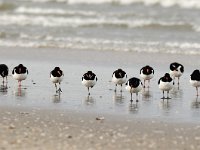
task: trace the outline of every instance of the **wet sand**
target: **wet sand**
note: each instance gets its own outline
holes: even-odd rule
[[[200,149],[200,133],[199,129],[200,115],[200,108],[199,98],[195,96],[195,89],[189,85],[189,76],[194,69],[198,68],[200,61],[197,56],[175,55],[169,54],[125,53],[119,52],[79,51],[77,50],[69,51],[62,49],[35,49],[17,48],[17,50],[10,48],[0,48],[1,56],[1,63],[6,63],[9,67],[11,72],[12,68],[22,62],[28,68],[30,73],[28,79],[22,83],[22,88],[17,88],[17,82],[9,75],[8,82],[8,89],[0,92],[0,119],[2,120],[0,124],[0,140],[1,149],[88,149],[170,149]],[[120,92],[114,93],[114,85],[110,82],[112,73],[115,69],[122,68],[127,71],[128,77],[134,76],[139,77],[139,69],[147,64],[153,66],[156,72],[155,77],[152,81],[150,89],[142,92],[139,97],[139,102],[137,107],[131,107],[130,102],[130,94],[123,89],[122,95]],[[170,94],[171,100],[163,102],[160,98],[162,94],[157,85],[158,78],[168,71],[169,65],[172,61],[177,61],[183,64],[186,70],[181,80],[180,89],[175,88]],[[49,80],[49,72],[56,66],[60,66],[63,70],[65,74],[65,78],[61,86],[63,92],[60,96],[56,95],[54,86]],[[81,75],[88,70],[93,70],[97,75],[99,79],[97,85],[92,89],[90,97],[87,97],[87,90],[81,84]]]
[[[195,150],[200,148],[200,131],[199,133],[200,126],[199,124],[183,123],[173,123],[151,119],[135,119],[127,117],[120,117],[109,115],[102,116],[95,113],[80,113],[71,111],[51,110],[47,110],[19,108],[1,108],[0,115],[1,122],[0,124],[1,132],[0,137],[1,139],[0,144],[1,149],[51,149],[49,150],[58,149],[124,149],[167,149],[193,149]],[[98,120],[97,118],[101,119],[103,120]]]

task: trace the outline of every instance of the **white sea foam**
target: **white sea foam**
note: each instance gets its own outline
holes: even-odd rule
[[[50,48],[63,48],[72,49],[87,50],[110,51],[136,52],[158,53],[184,54],[191,55],[200,55],[200,50],[199,52],[200,44],[198,43],[186,43],[170,42],[162,43],[155,41],[132,41],[114,40],[104,39],[88,38],[78,37],[74,38],[68,37],[54,37],[49,35],[43,36],[36,36],[28,35],[24,33],[21,33],[19,39],[14,41],[5,39],[0,40],[0,44],[1,46],[12,47],[20,47],[43,48],[41,47]]]
[[[33,0],[31,1],[38,2],[56,2],[64,2],[70,4],[96,4],[113,3],[117,4],[126,5],[136,3],[143,3],[145,5],[153,5],[158,4],[164,7],[167,7],[178,6],[182,8],[200,8],[200,1],[198,0]]]
[[[60,17],[56,16],[34,15],[16,14],[2,14],[4,15],[0,15],[0,25],[16,25],[25,26],[29,25],[34,26],[38,26],[59,27],[73,27],[94,26],[110,26],[123,27],[132,28],[150,26],[162,26],[167,28],[168,27],[174,27],[178,26],[189,27],[191,26],[191,29],[193,29],[197,31],[200,31],[200,26],[196,25],[193,28],[193,24],[189,25],[186,23],[179,21],[180,22],[161,21],[153,19],[125,19],[127,18],[122,19],[112,16],[114,17],[105,16],[101,15],[93,17],[94,16],[92,16],[85,18],[78,16],[69,17],[59,16]],[[45,12],[46,13],[49,11]]]
[[[15,9],[16,14],[17,13],[20,14],[30,14],[45,15],[72,15],[87,16],[92,16],[99,15],[95,12],[91,11],[85,11],[75,10],[77,11],[70,10],[66,10],[59,8],[47,8],[31,7],[27,7],[21,6]]]

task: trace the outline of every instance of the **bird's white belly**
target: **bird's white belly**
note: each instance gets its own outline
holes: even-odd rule
[[[127,91],[129,91],[131,93],[137,93],[141,91],[142,90],[142,86],[140,85],[136,88],[132,88],[129,86],[127,86],[125,87]]]
[[[92,87],[96,84],[96,80],[87,80],[83,79],[82,84],[87,87]]]
[[[200,81],[192,80],[190,78],[190,84],[195,87],[200,87]]]
[[[177,77],[179,77],[183,74],[179,71],[171,71],[170,69],[170,76],[174,78]]]
[[[19,74],[15,73],[12,75],[15,80],[21,81],[26,79],[27,78],[27,74],[26,73],[24,74]]]
[[[120,85],[125,83],[126,81],[126,77],[122,78],[116,78],[114,75],[112,78],[112,82],[116,84],[119,84]]]
[[[51,74],[50,80],[54,83],[59,83],[63,80],[63,76],[59,77],[53,77]]]
[[[152,79],[154,75],[153,74],[147,75],[146,75],[142,73],[141,72],[140,77],[143,78],[141,79],[148,80]]]
[[[173,86],[172,82],[166,82],[160,81],[159,88],[160,89],[164,91],[170,91],[173,87]]]

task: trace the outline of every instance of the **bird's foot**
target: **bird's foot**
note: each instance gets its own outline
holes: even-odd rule
[[[140,102],[138,101],[140,100],[136,100],[136,103]]]
[[[57,91],[56,89],[56,93],[61,93],[62,91],[60,87]]]
[[[168,99],[172,99],[169,97],[165,98]]]

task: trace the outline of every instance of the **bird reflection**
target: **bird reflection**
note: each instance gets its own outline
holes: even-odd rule
[[[171,92],[172,96],[173,94],[173,98],[178,98],[179,99],[183,97],[183,93],[182,89],[178,88],[179,87],[174,87],[172,91]]]
[[[134,114],[138,112],[138,104],[137,103],[133,104],[135,103],[130,103],[129,106],[129,112]]]
[[[191,106],[193,108],[200,108],[200,104],[199,97],[197,95],[196,98],[192,101]]]
[[[122,96],[122,92],[121,92],[118,94],[115,92],[113,96],[113,99],[116,104],[123,104],[124,103],[123,99],[124,101],[124,96]]]
[[[89,95],[85,97],[85,104],[88,105],[93,105],[95,103],[95,99],[91,96],[89,96]]]
[[[58,94],[53,95],[52,98],[53,102],[56,103],[60,103],[61,99],[61,95],[59,91]]]
[[[161,101],[161,106],[163,110],[169,110],[170,108],[170,103],[168,99],[165,101],[166,100]]]
[[[28,88],[22,88],[21,86],[17,86],[19,87],[15,90],[15,96],[22,97],[24,97],[26,94],[26,89]]]
[[[8,89],[7,85],[4,85],[4,84],[0,86],[0,92],[5,94],[6,92],[7,94],[7,89]]]
[[[152,91],[149,90],[149,88],[144,88],[142,92],[142,94],[143,98],[142,96],[143,100],[150,100],[150,99],[152,96]]]

